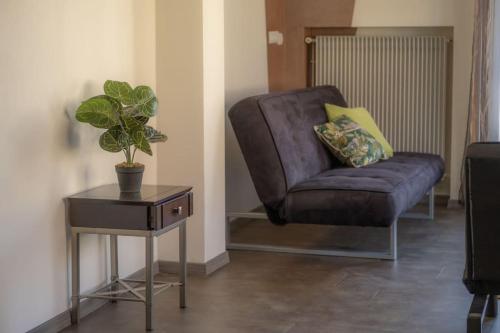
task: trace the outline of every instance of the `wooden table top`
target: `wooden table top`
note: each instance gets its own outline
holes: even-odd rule
[[[186,186],[164,185],[142,185],[141,192],[135,193],[121,193],[118,184],[107,184],[72,195],[66,198],[71,202],[89,202],[105,204],[121,204],[145,206],[154,206],[159,205],[174,198],[178,197],[192,190],[192,187]]]

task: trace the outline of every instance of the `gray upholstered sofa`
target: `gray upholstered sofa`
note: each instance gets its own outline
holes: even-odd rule
[[[399,217],[423,198],[443,176],[444,162],[440,156],[428,154],[399,152],[391,159],[361,168],[344,167],[335,159],[318,139],[313,130],[313,126],[327,122],[324,106],[325,102],[347,107],[346,102],[340,92],[332,85],[287,92],[270,94],[248,98],[234,105],[229,112],[229,117],[259,197],[263,204],[270,220],[276,224],[294,223],[363,226],[394,227]],[[394,249],[387,258],[396,258]],[[394,239],[398,231],[394,230]]]

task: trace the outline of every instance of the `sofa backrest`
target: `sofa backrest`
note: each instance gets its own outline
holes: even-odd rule
[[[233,106],[229,112],[229,117],[259,197],[267,209],[278,209],[288,190],[296,184],[333,167],[335,161],[314,133],[313,126],[327,122],[324,104],[329,103],[341,106],[347,106],[343,97],[336,87],[330,86],[324,86],[286,92],[276,93],[247,98]]]

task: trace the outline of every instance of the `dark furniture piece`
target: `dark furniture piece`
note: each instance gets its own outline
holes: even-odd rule
[[[465,163],[466,185],[466,265],[463,280],[467,288],[474,296],[470,309],[467,324],[469,333],[479,333],[482,329],[482,323],[485,316],[497,317],[497,297],[500,293],[500,227],[498,211],[500,199],[500,143],[477,143],[469,146],[467,150]]]
[[[265,208],[267,215],[252,213],[228,213],[228,226],[231,219],[240,217],[257,218],[269,218],[274,224],[298,223],[313,224],[386,227],[391,229],[390,253],[312,250],[232,243],[228,240],[228,248],[300,253],[392,259],[397,258],[397,221],[400,216],[419,202],[426,193],[430,193],[428,218],[433,218],[433,186],[443,177],[444,163],[440,156],[420,153],[396,153],[393,158],[362,168],[344,167],[330,154],[314,133],[313,126],[327,122],[324,104],[329,103],[346,107],[347,103],[336,87],[324,86],[287,92],[269,94],[245,99],[233,106],[228,114],[258,195]],[[423,216],[407,216],[421,218]]]
[[[68,206],[69,221],[71,226],[72,240],[72,301],[71,320],[73,325],[79,322],[79,304],[81,299],[108,299],[114,302],[119,300],[141,302],[145,303],[146,313],[146,330],[152,330],[152,297],[172,286],[180,286],[180,307],[185,308],[186,276],[186,223],[187,217],[192,215],[193,209],[193,199],[191,187],[177,186],[159,186],[143,185],[140,193],[121,193],[117,184],[101,186],[66,198]],[[91,293],[81,295],[79,288],[80,283],[79,250],[79,239],[81,233],[110,235],[110,245],[111,279],[110,284]],[[180,281],[176,283],[153,281],[153,238],[179,227],[179,241]],[[118,271],[118,235],[144,237],[146,242],[146,276],[145,280],[119,278]]]

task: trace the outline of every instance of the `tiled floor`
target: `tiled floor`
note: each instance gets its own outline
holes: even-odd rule
[[[171,289],[154,300],[155,332],[281,332],[285,333],[312,332],[358,333],[373,332],[387,332],[458,333],[466,331],[465,321],[471,299],[461,281],[464,264],[464,213],[460,210],[437,209],[436,221],[401,220],[399,224],[399,258],[397,262],[373,260],[245,252],[230,252],[231,263],[209,277],[191,276],[188,295],[189,307],[183,311],[177,307],[177,290]],[[275,227],[265,222],[241,221],[233,229],[234,239],[241,241],[250,238],[279,243],[285,240],[306,245],[313,243],[318,247],[324,247],[328,244],[355,244],[361,248],[378,248],[386,243],[381,241],[386,234],[383,230],[300,226]],[[134,303],[119,303],[107,305],[84,319],[78,327],[69,328],[64,332],[142,332],[144,325],[143,305]],[[485,332],[500,332],[500,319],[487,321]]]

